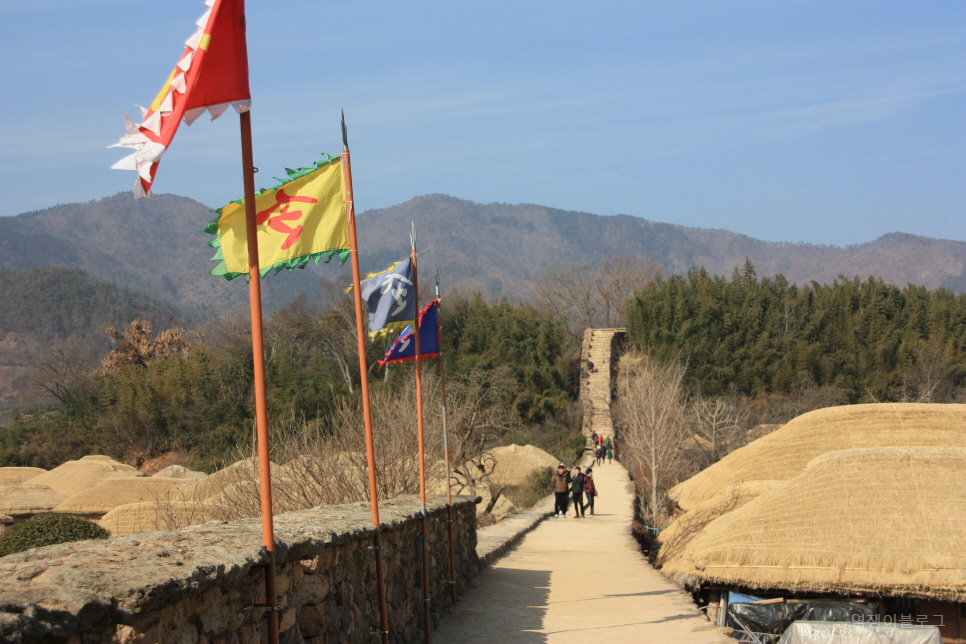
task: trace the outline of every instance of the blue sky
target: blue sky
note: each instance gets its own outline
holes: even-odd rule
[[[339,109],[347,111],[358,210],[395,205],[422,194],[443,193],[478,202],[532,203],[605,215],[621,213],[690,226],[728,229],[762,239],[843,245],[864,242],[893,231],[966,241],[966,1],[810,1],[542,2],[247,0],[255,154],[264,186],[283,169],[340,151]],[[135,173],[108,169],[125,151],[105,149],[124,131],[119,111],[138,116],[134,103],[148,104],[164,81],[204,9],[202,0],[0,0],[0,216],[103,197],[132,188]],[[154,191],[185,195],[217,208],[242,193],[237,119],[231,111],[217,121],[181,128],[159,169]]]

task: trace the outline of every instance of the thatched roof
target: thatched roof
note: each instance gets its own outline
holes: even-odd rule
[[[105,480],[94,487],[74,494],[54,508],[55,512],[78,514],[103,514],[121,505],[136,503],[163,501],[185,501],[187,486],[182,480],[171,478],[140,477],[136,478],[115,478]]]
[[[63,494],[58,493],[49,486],[30,483],[17,484],[0,486],[0,513],[13,516],[34,514],[44,512],[49,512],[66,498]]]
[[[202,504],[179,501],[167,503],[132,503],[115,507],[97,522],[114,536],[122,536],[149,531],[178,529],[212,520]]]
[[[488,450],[497,460],[489,479],[493,483],[499,485],[523,485],[530,473],[549,467],[553,468],[558,464],[558,459],[541,449],[532,445],[519,445],[513,444],[509,446],[498,447]]]
[[[662,572],[683,582],[721,583],[753,588],[849,594],[870,593],[916,596],[966,602],[966,459],[965,448],[888,447],[837,451],[817,457],[795,477],[708,524],[679,554],[665,562]]]
[[[684,509],[689,510],[697,503],[709,499],[736,482],[761,479],[788,480],[800,472],[810,460],[826,452],[853,448],[887,446],[941,446],[966,447],[966,404],[947,404],[884,403],[844,406],[821,409],[801,415],[780,428],[733,452],[701,472],[671,489],[668,495]]]
[[[6,485],[26,482],[35,477],[46,472],[44,469],[33,467],[0,467],[0,485]]]
[[[170,478],[175,478],[183,480],[187,483],[193,483],[198,481],[207,477],[207,473],[191,470],[181,465],[174,464],[164,468],[151,476],[155,477]]]
[[[31,483],[47,485],[67,497],[91,488],[108,479],[137,477],[142,475],[137,469],[122,463],[113,460],[106,456],[86,456],[77,461],[69,461],[32,479]]]
[[[258,461],[253,458],[246,458],[209,475],[193,486],[191,492],[194,500],[203,500],[219,494],[231,485],[244,482],[253,482],[257,485],[259,476]],[[272,478],[282,475],[286,467],[271,463]]]
[[[662,564],[670,558],[678,555],[687,544],[711,522],[725,514],[743,506],[763,493],[781,485],[784,481],[763,480],[738,482],[708,500],[699,502],[689,511],[676,517],[674,521],[659,533],[658,540],[661,545],[657,563]]]
[[[0,525],[11,525],[14,521],[13,517],[4,514],[0,514]]]

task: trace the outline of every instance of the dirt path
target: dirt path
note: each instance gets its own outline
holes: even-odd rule
[[[735,641],[713,630],[687,596],[647,564],[629,533],[633,500],[626,470],[617,463],[594,468],[598,491],[595,516],[574,520],[572,509],[567,518],[548,518],[478,579],[477,587],[469,591],[432,636],[436,644],[501,643],[652,643],[706,644]]]

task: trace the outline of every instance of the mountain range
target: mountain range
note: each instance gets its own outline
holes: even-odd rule
[[[664,273],[685,273],[690,267],[703,267],[713,274],[727,275],[750,259],[760,277],[782,273],[791,283],[829,282],[840,276],[866,278],[871,275],[901,286],[909,284],[966,292],[966,243],[893,232],[870,242],[845,247],[767,242],[721,229],[697,229],[624,215],[606,216],[560,210],[532,204],[481,204],[439,194],[418,197],[390,208],[369,210],[358,215],[360,254],[363,271],[377,270],[408,255],[410,222],[416,222],[423,282],[438,266],[445,288],[475,289],[494,297],[527,298],[539,273],[552,264],[584,263],[592,265],[614,255],[644,256],[664,267]],[[136,289],[190,312],[227,310],[247,304],[247,289],[243,280],[228,281],[208,275],[214,251],[206,245],[210,236],[199,231],[214,217],[207,207],[189,198],[166,194],[136,201],[127,192],[97,201],[61,205],[11,217],[0,217],[0,266],[20,269],[54,266],[81,268],[96,278]],[[270,310],[286,305],[299,291],[313,294],[321,277],[346,279],[347,269],[329,265],[266,278],[263,283],[265,306]]]

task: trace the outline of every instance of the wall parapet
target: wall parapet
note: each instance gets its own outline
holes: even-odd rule
[[[264,565],[267,561],[258,518],[229,522],[212,522],[179,530],[142,533],[123,537],[48,546],[0,558],[0,641],[15,643],[118,644],[137,643],[208,644],[252,644],[263,641],[263,615],[243,608],[264,603]],[[370,629],[379,627],[374,557],[370,548],[374,532],[368,503],[354,503],[287,513],[275,517],[280,630],[286,643],[372,642]],[[402,644],[422,638],[421,543],[421,516],[418,496],[407,495],[379,503],[391,641]],[[450,603],[446,497],[435,496],[428,499],[433,621]],[[477,497],[460,496],[453,499],[458,591],[463,592],[478,570],[475,521]]]

